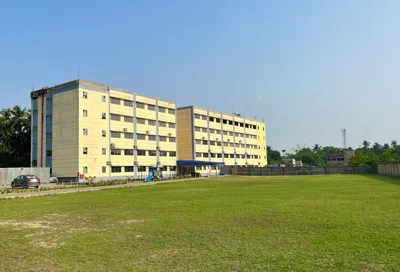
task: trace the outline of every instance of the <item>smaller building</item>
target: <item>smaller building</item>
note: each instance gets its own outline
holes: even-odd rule
[[[354,156],[354,151],[352,150],[345,150],[341,153],[337,154],[329,154],[327,157],[327,164],[332,165],[347,165],[350,158]]]
[[[288,159],[283,159],[281,160],[281,164],[285,165],[289,165],[296,166],[296,160],[292,158],[286,158]]]

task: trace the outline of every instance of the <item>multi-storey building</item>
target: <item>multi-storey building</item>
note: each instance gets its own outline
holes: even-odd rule
[[[161,165],[166,172],[175,171],[177,154],[176,125],[176,103],[161,100],[95,83],[82,80],[75,80],[63,84],[31,92],[32,124],[32,142],[31,161],[33,167],[50,167],[54,176],[61,178],[74,178],[79,173],[99,178],[120,177],[138,177],[139,173],[148,171],[148,167],[156,164]]]
[[[195,160],[202,161],[221,162],[226,165],[249,166],[264,166],[267,164],[266,137],[265,123],[260,121],[249,119],[243,117],[200,108],[193,106],[177,108],[178,146],[178,156],[179,160]],[[196,170],[202,173],[206,173],[213,169],[206,166],[198,166]]]

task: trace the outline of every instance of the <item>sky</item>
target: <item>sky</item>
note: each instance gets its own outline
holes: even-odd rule
[[[399,139],[400,95],[400,15],[400,1],[338,0],[332,1],[212,0],[174,1],[135,0],[127,1],[74,1],[3,1],[0,12],[0,109],[17,105],[30,107],[30,90],[75,80],[80,70],[80,78],[176,102],[178,106],[195,105],[229,113],[235,112],[250,118],[264,119],[267,126],[267,144],[279,150],[314,144],[342,146],[341,128],[347,128],[347,143],[354,148],[360,146],[363,140],[384,143]]]

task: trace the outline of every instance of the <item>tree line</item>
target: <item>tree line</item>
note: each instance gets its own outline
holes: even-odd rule
[[[0,111],[0,167],[30,167],[31,134],[31,115],[30,110],[15,105],[13,108],[7,108]]]
[[[285,158],[291,158],[302,161],[304,166],[323,166],[327,165],[327,158],[329,154],[341,154],[345,149],[331,146],[321,146],[318,144],[313,145],[315,146],[309,147],[305,146],[301,147],[299,146],[287,152],[286,150],[274,150],[271,146],[267,146],[267,150],[268,164],[277,164],[281,163],[281,160]],[[382,145],[376,142],[372,146],[370,142],[365,140],[360,147],[354,150],[354,156],[349,160],[348,165],[351,166],[368,166],[375,167],[378,163],[400,162],[400,146],[397,141],[391,141],[391,143],[386,143]],[[350,146],[349,150],[353,150]]]

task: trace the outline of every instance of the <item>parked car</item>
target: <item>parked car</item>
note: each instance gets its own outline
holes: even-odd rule
[[[50,183],[58,183],[58,181],[57,177],[50,177]]]
[[[20,175],[12,181],[11,186],[13,189],[18,187],[23,188],[27,188],[34,187],[39,188],[40,184],[40,178],[34,175]]]

